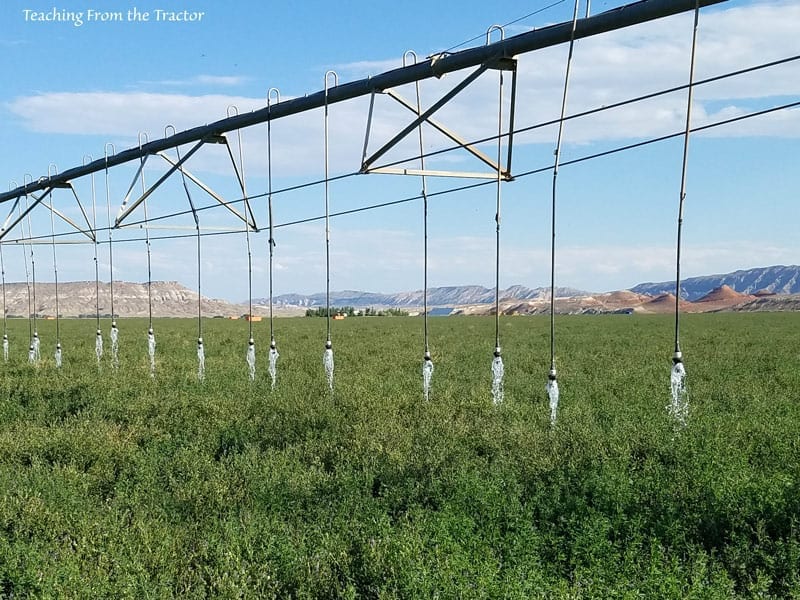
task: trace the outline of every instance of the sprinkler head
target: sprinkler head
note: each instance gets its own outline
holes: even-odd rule
[[[154,333],[154,332],[153,328],[149,328],[148,331],[148,335],[153,335]]]
[[[203,341],[202,337],[198,337],[198,346],[202,346],[203,345]]]
[[[115,320],[113,320],[111,326],[113,328],[117,328],[117,324]]]
[[[101,336],[102,334],[101,330],[99,329],[97,329],[96,334],[97,336]]]
[[[275,340],[272,340],[270,344],[270,348],[274,350],[275,348],[276,350],[276,344]]]
[[[29,347],[29,351],[32,352],[34,351],[34,346],[31,344]]]
[[[429,351],[425,351],[424,356],[424,360],[427,361],[431,361],[431,356]]]
[[[61,344],[59,343],[57,343],[56,348],[57,350],[61,350]]]
[[[35,337],[33,338],[38,338],[38,332],[34,332],[33,336]]]
[[[494,352],[494,357],[499,358],[501,355],[501,348],[500,346],[496,346]]]
[[[679,364],[677,363],[682,363],[682,355],[681,351],[677,350],[674,354],[672,360],[674,365]]]
[[[548,379],[551,381],[556,381],[557,379],[557,373],[555,368],[554,367],[549,370],[548,375]]]
[[[248,342],[249,347],[250,346],[254,346],[254,339],[252,338],[250,338]]]
[[[325,347],[327,349],[332,349],[332,343],[329,339],[327,342],[326,340]]]
[[[7,340],[8,338],[7,334],[4,334],[3,337],[4,340]]]

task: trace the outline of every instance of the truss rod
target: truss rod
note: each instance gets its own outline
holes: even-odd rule
[[[453,53],[442,52],[418,63],[388,71],[376,76],[347,83],[308,95],[288,100],[254,111],[233,116],[156,140],[54,175],[48,180],[39,179],[10,191],[0,193],[0,202],[6,201],[96,172],[186,144],[193,143],[224,133],[319,108],[325,105],[340,102],[433,77],[441,77],[445,74],[568,42],[573,35],[573,23],[569,21],[524,33],[489,44]],[[641,0],[578,21],[574,30],[574,39],[585,38],[649,21],[720,3],[728,0]]]

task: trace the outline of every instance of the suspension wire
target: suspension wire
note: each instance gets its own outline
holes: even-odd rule
[[[143,201],[143,209],[146,253],[147,261],[147,281],[148,303],[148,319],[149,325],[148,327],[149,333],[152,333],[153,327],[153,313],[152,290],[152,273],[151,244],[148,224],[149,222],[146,196]],[[144,164],[146,159],[143,156],[140,160],[140,167],[139,171],[143,197],[147,190],[144,173]],[[141,147],[141,137],[139,146]]]
[[[326,262],[326,325],[327,329],[326,348],[331,348],[330,282],[330,228],[329,185],[330,181],[329,174],[329,138],[328,119],[329,115],[328,100],[328,76],[333,73],[334,77],[335,85],[338,85],[338,76],[332,71],[327,71],[325,75],[324,130],[324,164],[325,218]]]
[[[495,344],[491,366],[492,380],[491,390],[494,404],[499,406],[504,400],[503,382],[504,370],[500,341],[500,294],[501,206],[502,162],[502,151],[503,137],[502,133],[503,121],[503,88],[504,78],[502,68],[499,72],[498,98],[497,151],[496,163],[497,167],[496,180],[495,247]],[[505,31],[499,26],[491,26],[487,32],[487,45],[490,41],[491,32],[495,29],[499,29],[502,40]]]
[[[694,16],[687,101],[686,122],[684,137],[678,214],[676,250],[676,279],[674,348],[673,363],[683,362],[680,347],[680,310],[679,306],[681,295],[681,257],[682,231],[688,162],[688,155],[691,126],[692,103],[693,97],[693,81],[694,77],[699,16],[699,0],[696,1]]]
[[[97,335],[101,335],[100,326],[100,304],[99,281],[98,239],[97,236],[98,229],[97,224],[97,215],[96,192],[94,172],[90,176],[92,203],[92,225],[94,260],[95,273],[96,311],[96,323]]]
[[[274,303],[273,270],[275,241],[274,236],[273,200],[272,177],[272,159],[271,136],[271,119],[267,118],[267,163],[268,185],[267,200],[268,212],[269,234],[268,244],[269,250],[269,310],[270,332],[270,345],[271,349],[275,349],[274,322]],[[273,89],[277,94],[277,100],[280,101],[278,89],[272,88],[268,91],[267,98],[268,117],[271,111],[271,98]]]
[[[147,268],[148,321],[147,342],[149,365],[149,372],[151,379],[155,379],[156,373],[156,363],[155,359],[156,347],[156,340],[153,325],[152,273],[151,241],[149,231],[149,219],[146,193],[147,189],[144,172],[145,163],[147,157],[140,157],[139,173],[142,191],[145,238],[144,238],[146,250]],[[139,138],[139,146],[141,150],[143,136],[148,139],[140,133]]]
[[[6,288],[5,277],[4,260],[2,248],[2,243],[0,243],[0,273],[2,276],[2,288],[3,310],[3,333],[4,355],[5,360],[9,359],[7,353],[8,352],[7,317]]]
[[[225,144],[242,192],[244,206],[243,210],[244,216],[246,248],[247,254],[248,296],[248,312],[247,316],[248,330],[248,343],[246,356],[250,381],[255,381],[256,367],[255,342],[253,336],[253,304],[252,299],[253,295],[252,282],[252,256],[250,234],[250,218],[255,222],[254,216],[250,205],[246,187],[241,128],[236,130],[239,166],[237,167],[236,160],[229,144]],[[238,108],[231,104],[228,108],[228,118],[232,108],[238,116]]]
[[[268,113],[267,126],[267,168],[268,178],[267,197],[268,219],[268,239],[269,261],[268,267],[269,283],[269,316],[270,346],[268,356],[268,370],[271,380],[271,388],[275,390],[277,379],[277,363],[279,356],[275,339],[274,326],[274,289],[273,285],[274,265],[274,250],[275,246],[274,231],[273,198],[272,171],[271,111],[273,92],[277,102],[280,103],[280,91],[276,88],[270,88],[267,93],[267,109]]]
[[[243,193],[244,203],[246,208],[245,215],[245,231],[248,265],[248,306],[249,338],[251,344],[253,340],[252,298],[253,294],[252,289],[252,256],[250,238],[250,225],[249,221],[251,213],[250,206],[247,198],[245,176],[242,146],[241,129],[237,130],[238,138],[238,146],[241,177],[241,185]]]
[[[31,341],[31,349],[32,353],[31,358],[33,363],[38,363],[39,357],[39,343],[37,321],[36,286],[36,279],[35,260],[34,245],[30,244],[31,271],[32,281],[32,298],[33,304],[32,309],[32,321],[33,333]],[[32,224],[29,210],[28,209],[28,196],[26,193],[25,198],[25,212],[27,213],[28,229],[30,235],[32,236]]]
[[[423,261],[424,265],[423,272],[424,293],[423,297],[424,323],[424,356],[425,360],[430,360],[429,335],[428,294],[428,270],[429,266],[428,255],[428,220],[429,210],[426,175],[422,174],[421,179],[422,188],[421,192],[423,203]],[[421,169],[424,173],[425,167],[423,131],[420,123],[419,132],[420,162]],[[418,114],[421,114],[421,102],[419,82],[416,82],[417,108]]]
[[[560,161],[564,119],[566,110],[569,82],[579,7],[580,0],[576,0],[574,10],[571,34],[568,52],[558,131],[553,170],[552,189],[551,224],[551,248],[550,323],[550,369],[548,377],[551,381],[556,381],[555,344],[555,276],[556,254],[556,215],[557,193],[557,180]]]
[[[191,211],[195,223],[196,233],[196,241],[197,245],[196,249],[197,261],[197,279],[198,301],[197,311],[198,327],[198,343],[202,345],[202,320],[201,297],[201,238],[199,220],[196,208],[193,201],[188,187],[183,169],[180,168],[182,183]],[[179,147],[176,147],[177,159],[180,164],[181,159]]]
[[[428,269],[429,265],[428,254],[428,208],[427,179],[425,175],[424,138],[421,121],[418,127],[418,136],[420,168],[422,172],[421,179],[421,195],[423,202],[423,344],[424,348],[423,355],[423,398],[428,401],[430,393],[430,386],[434,368],[430,352],[429,341],[428,289]],[[422,115],[421,100],[421,90],[420,81],[415,81],[416,109],[417,115]],[[414,58],[414,65],[417,61],[417,55],[412,49],[404,54],[402,65],[406,66],[406,58],[410,56]]]
[[[338,75],[333,71],[326,71],[324,79],[324,91],[325,95],[324,102],[324,170],[325,182],[324,186],[325,200],[325,230],[326,252],[326,315],[327,335],[323,357],[323,363],[329,388],[332,396],[334,392],[334,358],[331,337],[330,275],[330,213],[329,190],[330,185],[329,172],[329,131],[328,127],[329,113],[328,100],[329,76],[333,75],[334,86],[338,86]]]
[[[96,187],[95,183],[95,175],[93,172],[90,177],[91,194],[92,202],[92,229],[93,255],[95,275],[95,323],[96,327],[95,348],[95,352],[99,370],[101,363],[103,348],[103,344],[102,333],[100,323],[100,302],[99,279],[98,240]],[[85,162],[86,156],[83,157]],[[89,160],[92,160],[89,155]]]
[[[33,330],[31,321],[32,313],[31,287],[30,282],[30,275],[28,261],[27,247],[23,240],[22,247],[25,271],[27,294],[28,313],[29,335],[29,340],[32,341],[33,337]],[[24,234],[25,221],[22,217],[22,207],[18,204],[17,206],[20,219],[20,225],[23,236]],[[26,209],[27,207],[27,195],[25,198]]]
[[[56,346],[56,366],[60,366],[60,352],[61,348],[60,339],[60,318],[58,280],[57,257],[55,238],[54,215],[54,196],[52,188],[49,193],[50,199],[50,216],[51,226],[52,248],[53,258],[54,280],[55,304]]]
[[[501,69],[499,73],[499,93],[498,116],[497,159],[496,200],[496,209],[495,220],[496,224],[495,265],[495,356],[499,357],[501,352],[500,347],[500,240],[501,218],[501,194],[502,172],[501,166],[502,154],[502,126],[503,112],[502,108],[503,100],[503,73]]]
[[[113,232],[111,210],[111,202],[108,159],[108,144],[104,147],[105,163],[105,167],[104,171],[105,177],[106,201],[108,228],[108,236],[109,272],[110,280],[109,284],[110,288],[111,326],[113,337],[117,334],[113,332],[117,329],[116,320],[116,316],[114,308],[114,277],[113,254]],[[112,150],[115,150],[112,144]]]

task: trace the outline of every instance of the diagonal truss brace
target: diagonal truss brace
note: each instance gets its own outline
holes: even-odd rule
[[[250,206],[249,199],[245,197],[243,180],[235,163],[227,138],[223,133],[215,136],[206,138],[200,141],[177,161],[161,150],[155,153],[171,165],[169,170],[147,189],[132,203],[128,205],[132,192],[143,169],[148,155],[140,163],[120,207],[119,213],[115,221],[114,227],[119,228],[123,226],[123,222],[160,186],[171,176],[176,172],[180,172],[254,231],[258,231],[253,212]],[[189,171],[184,166],[188,159],[205,143],[218,143],[225,144],[232,161],[237,180],[242,191],[246,208],[247,216],[238,211],[218,193]]]
[[[96,242],[96,234],[89,220],[85,209],[76,191],[70,182],[56,182],[44,189],[42,194],[38,195],[31,193],[30,196],[33,200],[25,211],[18,214],[16,219],[11,223],[12,217],[18,206],[22,196],[17,197],[2,227],[0,227],[0,241],[35,208],[38,204],[42,204],[56,216],[72,227],[78,232],[87,236],[92,242]],[[86,228],[84,228],[55,207],[52,201],[52,192],[55,189],[70,189],[80,210],[86,224]],[[44,200],[48,197],[51,197],[51,201],[49,203]],[[29,240],[30,244],[34,240]]]
[[[501,178],[508,182],[514,179],[511,173],[511,164],[516,96],[517,62],[515,58],[500,58],[483,64],[446,94],[426,111],[419,113],[416,107],[392,89],[388,89],[384,92],[400,104],[418,116],[407,126],[367,159],[366,154],[371,126],[373,104],[371,102],[364,146],[364,157],[362,161],[361,173],[378,173],[412,175],[425,175],[449,177],[496,179],[499,173]],[[472,83],[488,69],[494,69],[512,72],[511,106],[508,130],[505,135],[508,139],[508,148],[505,168],[458,135],[431,117],[431,116]],[[477,173],[454,171],[443,171],[372,166],[374,162],[416,129],[425,121],[492,169],[491,173]]]

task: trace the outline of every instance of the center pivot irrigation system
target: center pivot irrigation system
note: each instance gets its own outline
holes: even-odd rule
[[[489,184],[495,188],[495,340],[491,366],[493,402],[503,403],[503,366],[500,335],[500,275],[501,191],[504,184],[535,173],[552,172],[550,314],[550,364],[546,385],[552,423],[556,421],[559,393],[556,364],[555,307],[557,184],[559,167],[672,138],[683,137],[683,155],[677,226],[675,326],[670,411],[678,423],[685,424],[688,408],[683,357],[680,346],[681,241],[690,133],[769,112],[798,106],[796,102],[696,128],[691,127],[692,92],[696,86],[798,59],[793,57],[700,81],[693,79],[699,10],[726,0],[644,0],[591,16],[588,2],[581,17],[580,0],[575,0],[573,20],[506,38],[502,26],[489,27],[484,45],[456,52],[442,52],[420,61],[411,50],[404,55],[402,67],[365,79],[341,84],[335,71],[325,73],[323,91],[282,101],[276,88],[268,90],[265,107],[245,114],[230,106],[226,119],[180,132],[168,126],[162,139],[150,140],[140,134],[138,145],[118,153],[107,143],[102,159],[85,158],[82,165],[60,172],[52,164],[47,175],[36,179],[26,175],[21,186],[13,182],[8,192],[0,193],[0,203],[10,207],[0,230],[0,249],[4,310],[4,357],[8,360],[9,342],[6,326],[4,247],[22,247],[27,282],[30,332],[29,361],[37,365],[41,359],[36,309],[36,244],[51,244],[56,298],[56,367],[62,362],[58,307],[57,245],[67,242],[55,233],[56,217],[94,247],[96,296],[96,354],[99,365],[103,354],[98,247],[107,243],[111,302],[110,338],[113,368],[118,368],[119,329],[114,308],[114,245],[134,241],[116,239],[114,234],[132,226],[143,231],[147,257],[149,316],[147,344],[151,377],[156,377],[156,344],[152,315],[151,240],[191,236],[196,240],[198,379],[204,379],[205,361],[201,306],[202,237],[224,233],[245,234],[251,316],[253,296],[251,234],[268,233],[269,273],[269,371],[274,389],[276,383],[278,354],[274,323],[273,280],[276,228],[324,218],[326,270],[326,333],[323,361],[328,387],[334,391],[334,358],[331,331],[330,251],[330,218],[415,200],[422,204],[424,282],[423,309],[424,342],[422,368],[424,398],[429,398],[433,371],[428,328],[428,177],[450,177],[483,180],[448,191],[461,191]],[[574,41],[687,11],[694,11],[691,56],[687,57],[688,82],[684,85],[574,114],[566,114]],[[564,127],[572,119],[680,91],[687,92],[686,125],[683,131],[563,163],[560,157]],[[273,191],[273,123],[287,117],[318,109],[324,110],[324,180]],[[569,44],[559,119],[516,129],[517,56],[561,44]],[[435,114],[486,72],[497,72],[499,97],[496,136],[469,142],[434,119]],[[358,174],[391,174],[418,177],[423,187],[420,196],[331,213],[329,183]],[[332,177],[329,172],[329,105],[368,96],[369,100],[361,164],[351,173]],[[156,228],[148,211],[148,198],[168,180],[178,179],[188,210],[176,214],[192,215],[193,233],[158,237],[149,232]],[[553,163],[521,174],[511,172],[514,134],[557,124]],[[239,198],[227,199],[187,169],[187,164],[203,146],[223,145],[233,170]],[[464,150],[490,169],[486,172],[439,171],[426,168],[426,159],[437,153],[425,153],[423,126],[434,128],[455,144],[451,149]],[[320,184],[324,187],[324,216],[278,224],[273,217],[273,198],[279,193]],[[267,192],[249,196],[245,180],[241,132],[246,128],[266,124]],[[368,154],[376,98],[384,94],[414,115],[409,122],[377,150]],[[200,226],[200,208],[191,192],[199,190],[214,200],[211,206],[224,207],[239,225],[227,231]],[[424,80],[470,69],[465,77],[425,109],[420,99],[420,83]],[[137,166],[133,178],[122,199],[111,195],[108,172],[125,164]],[[416,132],[419,155],[380,165],[379,160]],[[50,236],[34,231],[30,213],[41,205],[50,212]],[[256,346],[251,319],[245,357],[250,379],[256,379]],[[57,192],[64,194],[78,207],[83,220],[73,221],[55,202]],[[106,224],[99,224],[95,175],[104,175]],[[149,186],[145,179],[145,164],[151,160],[167,167],[161,176]],[[75,181],[90,178],[91,210],[80,199]],[[416,93],[415,102],[402,97],[395,88],[413,83]],[[509,113],[504,115],[504,78],[510,78]],[[496,154],[493,158],[477,148],[480,143],[496,143]],[[257,209],[265,210],[269,222],[264,228],[256,221]],[[400,167],[413,161],[415,168]]]

